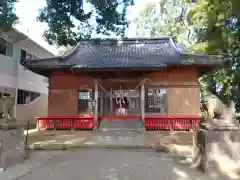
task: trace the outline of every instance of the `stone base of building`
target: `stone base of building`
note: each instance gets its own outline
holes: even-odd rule
[[[4,130],[0,130],[0,170],[4,170],[9,167],[22,162],[25,160],[26,156],[25,146],[25,142],[24,129],[22,128],[17,128],[19,129]]]

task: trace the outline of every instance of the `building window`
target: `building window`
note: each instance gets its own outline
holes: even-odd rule
[[[28,104],[32,102],[38,98],[38,96],[39,98],[41,94],[36,92],[29,91],[18,89],[17,104]]]
[[[13,57],[13,44],[1,38],[0,39],[0,54],[10,57]]]
[[[21,62],[25,60],[35,60],[40,59],[38,57],[22,49],[21,50],[21,59],[20,60]]]
[[[148,88],[147,90],[146,88],[145,103],[145,112],[148,113],[167,113],[167,89],[165,88]]]
[[[90,90],[79,90],[78,95],[78,114],[89,114],[92,110],[92,106],[91,102],[92,98],[92,91]]]

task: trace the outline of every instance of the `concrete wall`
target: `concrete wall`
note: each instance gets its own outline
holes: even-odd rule
[[[54,56],[49,52],[27,39],[19,41],[15,41],[15,40],[10,38],[13,36],[9,36],[8,33],[3,33],[3,38],[7,41],[13,43],[14,47],[13,58],[2,55],[0,55],[0,85],[5,83],[3,82],[6,81],[6,76],[8,76],[9,84],[6,84],[12,88],[17,88],[25,90],[29,90],[37,92],[41,92],[45,94],[49,93],[46,87],[47,85],[45,82],[45,77],[41,76],[30,71],[25,69],[22,65],[19,64],[21,53],[21,49],[23,49],[32,54],[40,58],[45,58]]]
[[[28,120],[29,121],[31,125],[36,124],[35,118],[39,116],[47,116],[48,108],[48,96],[44,94],[40,94],[42,95],[34,101],[29,104],[19,105],[16,106],[16,113],[17,121],[19,124],[26,125]]]
[[[26,69],[21,65],[19,63],[21,55],[21,48],[32,54],[40,58],[45,58],[54,56],[49,52],[32,41],[28,39],[16,40],[16,35],[12,32],[2,33],[2,38],[9,42],[13,43],[13,57],[4,56],[0,54],[0,92],[6,91],[13,96],[17,97],[17,89],[19,89],[41,93],[41,96],[34,101],[28,104],[17,105],[16,109],[16,113],[17,121],[22,124],[26,124],[27,120],[33,120],[37,116],[46,116],[48,107],[48,87],[47,89],[48,84],[46,82],[46,78],[30,71]],[[34,123],[34,121],[31,122]]]
[[[16,65],[16,61],[12,58],[7,56],[5,56],[1,54],[0,55],[0,73],[6,75],[13,77],[16,77],[17,73],[16,68],[15,70]]]
[[[47,116],[48,110],[48,95],[47,95],[43,93],[40,96],[33,101],[28,104],[17,104],[16,109],[14,109],[15,114],[16,116],[17,122],[22,125],[26,125],[29,120],[31,125],[36,124],[35,118],[39,116]],[[12,88],[8,88],[8,94],[9,92],[11,96],[15,96],[16,90],[17,89]],[[0,92],[3,92],[6,88],[7,87],[1,86],[0,87]]]

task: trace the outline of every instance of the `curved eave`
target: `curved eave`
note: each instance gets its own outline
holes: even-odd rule
[[[67,70],[71,69],[72,66],[68,65],[64,66],[46,66],[30,65],[25,65],[26,68],[31,71],[37,74],[47,77],[51,76],[50,75],[53,71],[62,70],[66,69]]]
[[[54,57],[46,59],[34,60],[29,60],[22,62],[23,66],[36,73],[43,75],[47,77],[52,71],[62,69],[66,69],[80,71],[101,71],[112,70],[141,69],[144,71],[144,69],[149,70],[161,69],[165,67],[176,66],[192,66],[199,67],[198,70],[200,74],[204,74],[209,72],[213,70],[217,67],[226,62],[223,56],[211,55],[196,54],[192,54],[186,51],[175,44],[171,37],[164,37],[160,38],[146,38],[148,39],[141,38],[125,39],[131,42],[148,40],[153,41],[158,40],[166,42],[170,44],[172,49],[176,52],[177,56],[180,57],[179,61],[166,61],[160,62],[158,57],[156,62],[154,61],[150,62],[148,61],[144,61],[139,64],[136,64],[132,62],[128,64],[124,63],[125,64],[118,64],[111,67],[107,65],[112,63],[103,63],[97,64],[90,62],[86,61],[86,62],[82,61],[78,62],[79,57],[77,52],[81,50],[81,43],[80,43],[72,49],[72,51],[67,54],[63,56]],[[73,58],[76,61],[69,61]],[[109,41],[107,40],[100,40],[103,41]],[[162,67],[161,63],[164,65]]]
[[[206,73],[213,70],[219,66],[220,66],[227,62],[229,60],[222,55],[210,55],[194,53],[188,52],[181,49],[177,47],[176,43],[170,37],[169,41],[171,45],[179,55],[183,57],[183,61],[182,64],[187,65],[195,65],[201,67],[205,67],[207,71],[202,73]]]

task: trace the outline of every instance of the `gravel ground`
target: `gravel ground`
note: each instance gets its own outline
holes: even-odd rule
[[[78,180],[76,179],[85,180],[161,180],[208,180],[213,179],[193,169],[189,169],[186,165],[180,164],[178,158],[164,154],[152,152],[121,151],[111,151],[89,150],[81,150],[77,151],[65,151],[56,153],[52,158],[46,161],[23,176],[14,180],[43,180],[41,179],[54,180],[56,179],[61,180]]]

